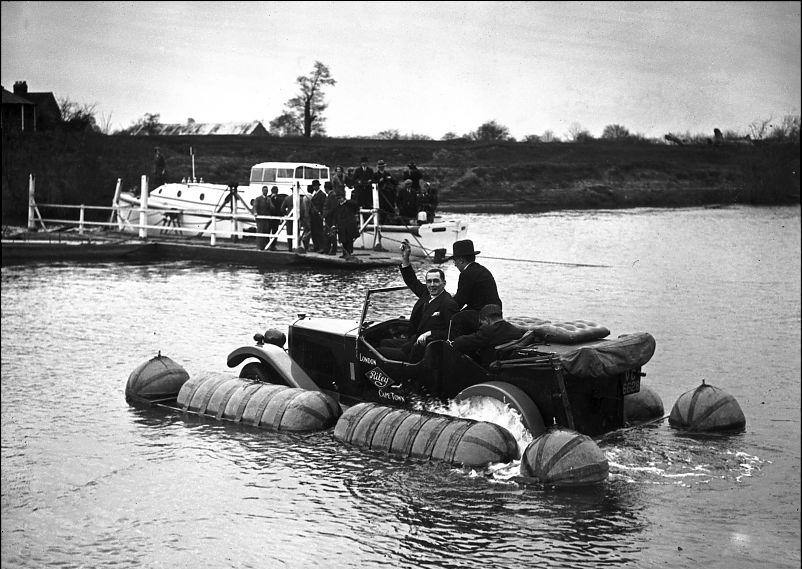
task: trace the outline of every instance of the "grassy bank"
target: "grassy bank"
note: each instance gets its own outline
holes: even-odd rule
[[[700,146],[671,146],[660,144],[603,142],[539,144],[504,142],[370,140],[356,139],[213,136],[131,137],[55,131],[47,133],[2,133],[2,218],[4,224],[24,223],[27,213],[27,182],[30,172],[35,175],[38,202],[110,205],[117,178],[122,178],[124,190],[138,186],[141,174],[151,174],[153,146],[161,146],[172,182],[191,174],[190,146],[194,149],[196,175],[209,182],[246,184],[252,164],[264,161],[308,161],[347,167],[357,166],[361,156],[368,156],[372,166],[380,158],[388,162],[390,172],[400,178],[403,168],[411,159],[423,170],[425,179],[438,186],[443,211],[501,212],[505,211],[530,212],[549,210],[636,207],[669,207],[720,204],[783,204],[800,202],[799,144]]]

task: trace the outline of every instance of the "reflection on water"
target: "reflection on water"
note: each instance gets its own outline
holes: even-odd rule
[[[661,424],[613,434],[599,442],[612,467],[609,481],[595,488],[559,491],[522,482],[512,464],[471,471],[359,450],[338,443],[328,432],[302,436],[274,433],[170,412],[133,410],[124,403],[123,388],[132,369],[161,350],[191,373],[227,373],[225,355],[268,327],[287,327],[300,314],[357,319],[367,289],[402,284],[395,267],[364,271],[260,270],[242,266],[210,266],[189,262],[146,264],[30,264],[2,267],[2,565],[10,567],[73,566],[182,567],[202,561],[209,566],[364,567],[683,566],[799,566],[800,248],[799,208],[724,209],[646,210],[503,216],[469,215],[470,235],[497,278],[507,316],[597,320],[616,334],[644,330],[657,338],[657,352],[644,370],[668,411],[678,397],[704,379],[734,395],[747,415],[747,431],[738,436],[690,438]],[[492,409],[452,409],[448,412],[505,421],[523,448],[529,441],[512,416]],[[378,319],[410,313],[411,299],[372,306]],[[448,290],[455,291],[458,273],[450,263],[445,266]],[[548,264],[539,261],[604,265],[597,267]]]

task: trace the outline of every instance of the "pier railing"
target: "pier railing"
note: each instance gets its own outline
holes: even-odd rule
[[[38,203],[35,198],[35,176],[29,175],[28,231],[36,231],[40,229],[45,231],[75,229],[82,236],[91,231],[106,230],[134,233],[144,240],[157,231],[161,236],[170,234],[209,237],[210,245],[215,246],[218,238],[234,239],[263,237],[268,239],[265,249],[270,248],[280,239],[293,243],[296,249],[300,246],[300,186],[293,187],[293,209],[285,216],[269,216],[237,213],[236,200],[232,200],[232,213],[218,211],[211,213],[205,210],[148,208],[148,177],[143,175],[141,181],[139,204],[121,205],[121,181],[118,177],[112,206],[93,206],[82,204],[68,204]],[[359,215],[359,232],[364,242],[365,236],[372,234],[373,250],[383,250],[379,213],[379,198],[377,186],[373,185],[372,194],[372,208],[361,208]],[[257,220],[274,220],[280,223],[274,232],[265,233],[241,228],[255,225]],[[45,207],[55,211],[56,215],[71,210],[77,210],[77,219],[54,216],[44,217],[41,212]],[[87,213],[110,212],[106,221],[89,219]],[[196,219],[194,226],[182,225],[187,217]],[[157,223],[148,222],[155,217],[160,218]],[[206,220],[200,228],[197,220]],[[219,223],[228,224],[223,228],[218,227]]]
[[[293,190],[293,209],[285,216],[269,216],[237,213],[235,206],[232,213],[219,211],[210,213],[204,210],[148,208],[147,176],[143,176],[138,207],[135,203],[128,206],[120,205],[121,179],[118,178],[112,207],[69,204],[38,203],[35,198],[35,178],[33,174],[29,175],[28,231],[48,231],[74,229],[80,236],[99,230],[113,230],[138,234],[139,239],[146,239],[156,231],[161,235],[174,234],[208,237],[212,246],[216,245],[217,238],[252,238],[263,237],[268,239],[266,249],[282,238],[299,246],[299,220],[300,202],[299,187]],[[255,224],[257,220],[274,220],[280,222],[275,232],[266,233],[243,230]],[[181,225],[184,217],[191,217],[197,220],[206,220],[201,227]],[[98,212],[110,212],[107,220],[88,219]],[[77,218],[58,217],[65,211],[77,211]],[[50,216],[41,215],[43,210],[56,212]],[[230,227],[218,228],[220,222],[229,223]],[[147,222],[154,217],[159,217],[159,223]],[[292,229],[286,232],[288,222],[292,222]]]

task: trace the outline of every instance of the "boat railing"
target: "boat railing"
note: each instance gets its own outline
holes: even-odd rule
[[[268,239],[267,247],[272,246],[278,239],[280,232],[286,228],[288,222],[294,222],[291,231],[292,235],[287,234],[297,246],[299,235],[298,213],[299,209],[299,192],[294,190],[294,206],[286,216],[244,215],[237,212],[235,206],[231,213],[220,211],[210,213],[207,211],[157,208],[149,209],[147,205],[147,182],[144,175],[139,207],[124,208],[119,204],[121,179],[117,180],[114,202],[112,206],[99,206],[76,204],[37,203],[35,197],[35,177],[31,173],[29,181],[28,231],[37,231],[41,229],[45,231],[76,229],[80,236],[89,231],[115,229],[119,231],[136,230],[141,239],[147,239],[149,230],[157,230],[163,235],[169,233],[208,236],[212,246],[216,245],[217,237],[226,238],[264,237]],[[279,226],[274,233],[266,233],[240,230],[242,222],[252,223],[259,219],[280,221]],[[78,210],[77,219],[43,216],[40,208],[51,208],[57,210]],[[181,222],[182,215],[190,215],[210,219],[203,229],[195,227],[182,227]],[[107,221],[88,219],[87,212],[101,212],[111,212]],[[121,209],[128,209],[139,212],[138,221],[134,222],[119,213]],[[156,213],[163,217],[158,224],[148,223],[148,215]],[[233,228],[218,229],[217,225],[218,221],[233,221]]]

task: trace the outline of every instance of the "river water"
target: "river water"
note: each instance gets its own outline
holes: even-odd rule
[[[359,272],[287,270],[182,263],[26,264],[2,267],[2,567],[9,567],[452,567],[800,567],[800,208],[729,207],[669,210],[646,209],[516,215],[465,215],[482,262],[495,273],[507,316],[524,315],[559,320],[590,319],[609,327],[614,334],[648,330],[658,341],[644,381],[660,395],[668,413],[678,397],[705,381],[735,396],[748,422],[743,434],[700,438],[684,436],[664,423],[611,436],[599,442],[611,465],[610,480],[595,488],[567,491],[520,484],[506,468],[473,471],[367,453],[336,442],[329,431],[299,437],[127,407],[122,393],[129,373],[160,350],[191,373],[227,373],[225,355],[268,327],[288,325],[296,313],[357,318],[366,288],[402,282],[394,267]],[[454,291],[458,272],[448,264],[446,289]]]

